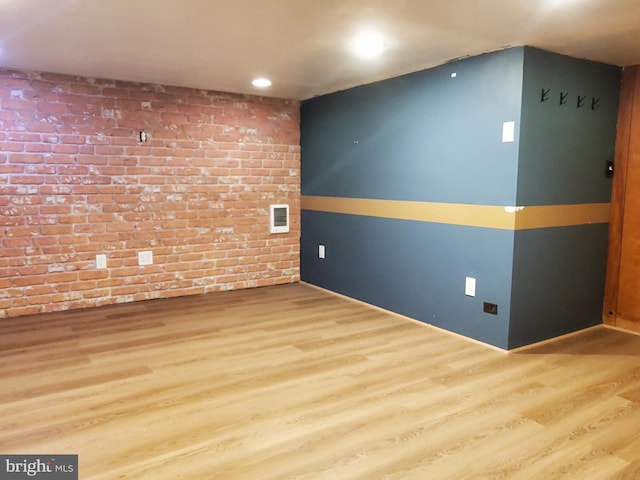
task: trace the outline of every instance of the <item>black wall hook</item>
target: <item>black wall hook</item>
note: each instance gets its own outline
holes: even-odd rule
[[[586,96],[582,96],[578,95],[577,102],[577,108],[580,108],[585,105],[584,104],[585,102]]]
[[[550,89],[546,89],[542,88],[541,91],[541,102],[543,103],[549,100],[550,95]]]
[[[560,92],[560,105],[563,105],[567,103],[567,99],[569,95],[569,92]]]
[[[599,108],[600,98],[592,98],[591,107],[592,110],[597,110],[595,109]]]

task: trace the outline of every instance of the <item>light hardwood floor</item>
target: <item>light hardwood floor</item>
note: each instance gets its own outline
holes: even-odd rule
[[[302,284],[205,295],[0,321],[0,453],[79,453],[80,479],[421,479],[577,479],[640,478],[640,337],[602,328],[516,354],[506,354]]]

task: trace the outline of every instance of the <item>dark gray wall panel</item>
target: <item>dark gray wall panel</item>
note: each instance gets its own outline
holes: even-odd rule
[[[479,340],[506,349],[507,342],[513,245],[513,232],[509,231],[308,211],[302,211],[301,266],[302,280],[366,302]],[[477,297],[464,296],[465,276],[477,277]],[[483,301],[498,303],[498,316],[490,315],[483,312]],[[326,246],[325,260],[318,258],[318,243]]]
[[[605,176],[606,160],[613,160],[615,144],[618,99],[621,73],[618,67],[564,56],[533,48],[526,47],[524,58],[523,102],[518,173],[517,205],[547,205],[610,202],[611,180]],[[549,100],[541,102],[542,88],[549,90]],[[566,105],[560,105],[560,92],[567,93]],[[583,107],[577,108],[578,95],[585,97]],[[596,108],[592,110],[592,98],[598,101]]]
[[[511,307],[511,322],[509,330],[509,348],[515,348],[592,326],[601,323],[608,236],[608,224],[598,224],[569,227],[541,229],[516,232],[515,237]]]
[[[302,195],[334,196],[458,203],[513,205],[516,197],[516,183],[518,143],[502,143],[502,126],[504,121],[519,121],[521,100],[523,48],[515,48],[458,61],[447,65],[320,97],[303,102],[301,108]]]

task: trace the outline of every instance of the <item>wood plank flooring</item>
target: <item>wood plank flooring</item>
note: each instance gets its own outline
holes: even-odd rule
[[[392,479],[640,479],[640,337],[600,327],[558,342],[509,355],[305,285],[298,284],[122,305],[0,321],[0,453],[79,454],[80,479]]]

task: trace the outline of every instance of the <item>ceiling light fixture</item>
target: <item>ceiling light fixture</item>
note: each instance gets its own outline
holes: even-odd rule
[[[252,83],[253,86],[259,88],[266,88],[271,87],[272,83],[269,79],[262,77],[253,80]]]
[[[354,39],[352,47],[354,53],[363,58],[370,59],[379,56],[383,51],[385,47],[385,42],[383,37],[379,33],[372,31],[367,31],[359,34]]]

